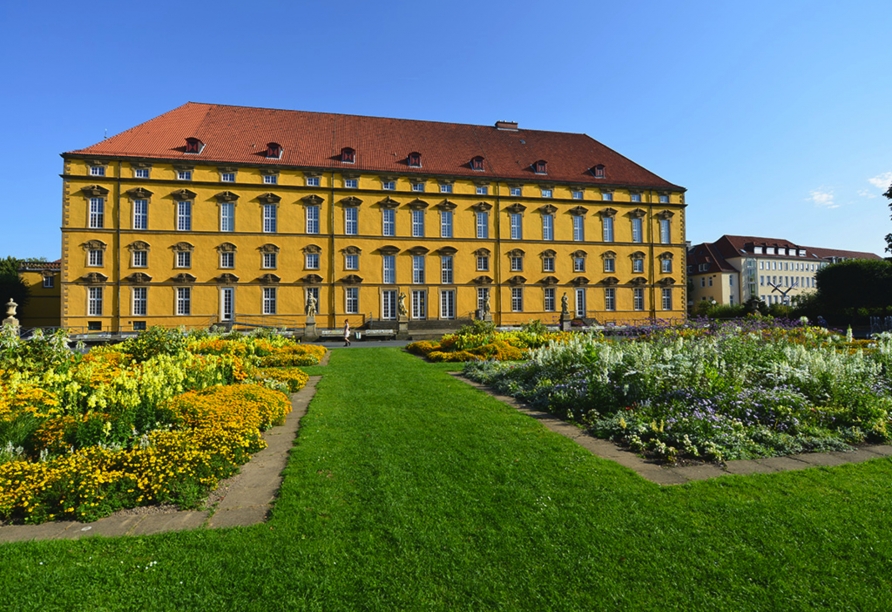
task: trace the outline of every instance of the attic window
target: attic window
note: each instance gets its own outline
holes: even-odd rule
[[[407,161],[409,167],[421,167],[421,154],[417,152],[413,152],[408,155]]]
[[[471,159],[470,165],[472,170],[479,171],[484,171],[484,158],[481,156],[476,156]]]
[[[355,149],[348,147],[344,147],[341,151],[340,161],[344,163],[355,163]]]
[[[269,158],[280,159],[282,154],[283,148],[279,143],[271,142],[267,144],[266,157]]]
[[[193,137],[188,137],[190,138],[186,138],[186,142],[185,153],[190,154],[200,154],[205,146],[203,142],[197,138]]]
[[[605,167],[603,164],[599,164],[593,167],[591,171],[595,178],[601,179],[605,178]]]
[[[533,169],[535,173],[540,174],[547,174],[547,162],[544,160],[538,160],[533,165]]]

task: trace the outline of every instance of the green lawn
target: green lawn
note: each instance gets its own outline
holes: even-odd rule
[[[306,369],[324,376],[302,426],[271,521],[252,528],[175,533],[146,537],[0,545],[0,610],[514,610],[888,610],[892,605],[892,460],[773,475],[735,476],[663,489],[608,461],[603,460],[445,373],[456,366],[428,364],[395,348],[361,348],[333,352],[329,366]]]

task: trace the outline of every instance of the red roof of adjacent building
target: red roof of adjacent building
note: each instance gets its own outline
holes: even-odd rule
[[[61,271],[61,259],[50,262],[26,261],[21,262],[18,267],[19,272],[27,271],[31,272],[42,271]]]
[[[756,254],[760,257],[777,257],[782,258],[799,257],[798,252],[803,249],[805,253],[804,258],[810,260],[825,260],[833,258],[854,259],[883,259],[874,253],[804,246],[796,244],[784,239],[748,236],[723,235],[720,239],[713,243],[705,243],[689,248],[689,259],[696,258],[696,252],[705,247],[709,249],[714,261],[721,260],[717,267],[723,269],[727,267],[732,270],[724,260],[732,258],[750,256],[754,254],[754,247],[763,247],[763,252]],[[789,249],[795,250],[796,254],[779,254],[776,250],[772,255],[764,251],[766,247]],[[699,260],[688,263],[704,263]]]
[[[483,179],[495,177],[526,182],[566,182],[590,185],[621,185],[645,188],[683,190],[586,135],[525,129],[500,129],[496,127],[425,121],[233,106],[190,102],[92,146],[73,151],[68,154],[172,160],[195,163],[244,164],[370,171],[380,173],[464,176]],[[204,145],[199,154],[185,153],[186,138],[198,138]],[[267,143],[278,143],[284,148],[280,159],[266,158]],[[355,149],[355,164],[340,162],[340,155],[343,148]],[[406,157],[413,152],[421,153],[421,167],[409,167]],[[470,161],[477,156],[484,157],[484,171],[471,170]],[[547,174],[536,174],[531,165],[540,160],[547,161]],[[596,179],[590,170],[597,165],[604,165],[605,178]]]
[[[704,273],[731,272],[738,271],[727,262],[723,256],[716,248],[715,244],[711,243],[702,243],[691,247],[688,249],[688,265],[693,266],[691,274]],[[706,270],[699,270],[702,263],[708,266]]]

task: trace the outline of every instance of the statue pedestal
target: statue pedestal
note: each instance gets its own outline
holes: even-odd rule
[[[398,320],[397,339],[404,339],[408,338],[408,317],[405,315],[400,315]]]
[[[7,316],[2,322],[3,327],[10,327],[17,331],[19,327],[19,320],[15,317],[17,305],[11,297],[9,301],[6,305],[7,309]]]
[[[491,312],[486,312],[483,317],[483,321],[488,322],[492,322],[493,318]]]
[[[306,324],[304,332],[304,338],[308,340],[314,340],[318,339],[318,336],[316,328],[315,318],[311,316],[307,317]]]
[[[570,331],[571,322],[571,318],[570,318],[568,313],[561,313],[559,321],[560,331]]]

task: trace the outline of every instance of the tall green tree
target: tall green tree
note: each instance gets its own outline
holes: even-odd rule
[[[887,244],[885,251],[892,253],[892,233],[885,235],[885,240]],[[890,200],[889,206],[892,210],[892,183],[889,188],[883,195]]]
[[[19,265],[24,261],[8,255],[7,257],[0,259],[0,319],[5,318],[6,314],[5,305],[11,298],[22,308],[29,300],[30,296],[30,292],[26,283],[19,277],[18,272]]]

